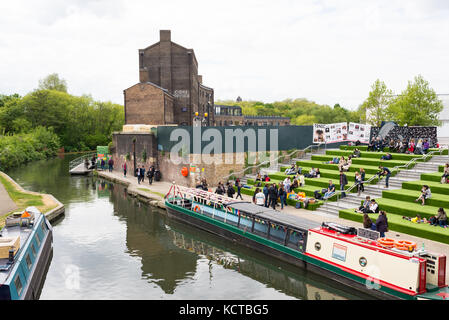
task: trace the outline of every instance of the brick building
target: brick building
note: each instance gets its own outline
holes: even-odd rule
[[[209,114],[206,119],[208,124],[213,123],[214,90],[202,84],[202,76],[198,74],[198,63],[193,49],[187,49],[171,41],[171,32],[167,30],[160,30],[160,41],[144,49],[139,49],[139,74],[140,82],[124,91],[125,101],[125,124],[138,124],[161,125],[169,124],[192,125],[194,115],[197,111],[200,115]]]

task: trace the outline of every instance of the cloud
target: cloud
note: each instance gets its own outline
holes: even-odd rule
[[[390,88],[399,93],[416,74],[422,74],[438,92],[447,91],[447,75],[449,71],[449,44],[444,40],[449,32],[449,2],[439,0],[423,1],[378,0],[367,3],[353,0],[290,1],[211,1],[199,0],[194,3],[179,0],[152,2],[144,0],[81,0],[67,1],[49,0],[35,1],[17,0],[0,3],[0,12],[4,13],[0,22],[0,94],[17,92],[24,94],[37,87],[38,80],[55,71],[67,80],[70,92],[76,94],[92,94],[93,98],[123,103],[123,90],[138,82],[138,50],[159,41],[159,29],[172,29],[172,41],[195,50],[205,85],[214,87],[216,99],[234,99],[238,96],[248,99],[268,101],[303,97],[321,103],[355,108],[367,97],[371,84],[378,78],[385,81]]]

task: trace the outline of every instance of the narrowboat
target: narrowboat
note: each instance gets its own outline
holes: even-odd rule
[[[420,248],[415,243],[404,241],[396,242],[391,239],[380,238],[378,232],[360,228],[358,229],[334,223],[320,223],[253,204],[249,202],[241,201],[198,189],[192,189],[173,185],[165,197],[166,210],[170,217],[246,246],[305,269],[312,271],[380,299],[399,299],[416,300],[420,299],[437,300],[449,299],[449,290],[446,284],[446,256]]]
[[[0,232],[0,300],[34,300],[39,298],[52,256],[53,252],[53,246],[52,229],[51,225],[44,215],[36,207],[28,207],[23,212],[15,213],[7,217],[5,226]]]

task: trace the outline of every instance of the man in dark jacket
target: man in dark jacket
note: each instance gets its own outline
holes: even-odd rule
[[[229,182],[228,185],[227,192],[227,196],[231,198],[233,198],[233,194],[235,193],[235,190],[234,190],[232,182]]]
[[[140,170],[140,174],[141,182],[144,182],[145,172],[146,171],[144,166],[142,165],[140,169],[138,170]]]
[[[344,192],[345,188],[345,187],[348,183],[347,177],[342,170],[341,172],[340,170],[340,190],[342,191],[341,195],[341,199],[342,198],[346,197],[346,193]]]
[[[276,208],[276,204],[278,196],[278,192],[276,187],[275,184],[272,184],[268,190],[269,201],[269,205],[275,210]]]
[[[269,191],[268,184],[265,184],[264,189],[263,187],[263,192],[265,196],[265,202],[264,206],[268,208],[269,207],[268,200]]]
[[[219,195],[224,195],[225,192],[223,184],[220,182],[219,182],[217,187],[215,193]]]
[[[149,180],[149,184],[152,185],[153,180],[155,171],[155,167],[152,165],[149,169],[147,175],[147,176]]]
[[[385,237],[385,232],[389,231],[388,230],[388,220],[385,211],[380,211],[379,214],[379,216],[376,221],[376,228],[379,233],[380,231],[380,236],[381,238]]]

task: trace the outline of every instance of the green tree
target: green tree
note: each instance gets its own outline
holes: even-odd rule
[[[291,123],[294,125],[312,125],[315,123],[317,123],[316,118],[314,115],[310,115],[304,114],[305,115],[301,115],[294,119],[292,119]]]
[[[43,79],[39,80],[39,84],[38,89],[41,90],[54,90],[63,92],[67,93],[67,84],[66,80],[62,79],[60,79],[58,73],[54,73],[49,75]]]
[[[386,111],[392,100],[393,92],[389,90],[384,82],[377,79],[370,89],[372,89],[367,99],[363,103],[361,108],[366,111],[366,122],[374,126],[381,126],[382,121],[386,120],[387,116]]]
[[[387,110],[388,115],[390,120],[397,122],[399,125],[418,126],[438,126],[442,123],[439,120],[439,114],[444,108],[442,101],[438,99],[435,91],[429,86],[429,82],[424,79],[421,75],[415,77],[413,82],[409,81],[406,89],[398,96],[394,100]]]

